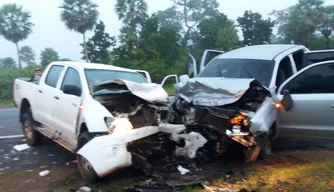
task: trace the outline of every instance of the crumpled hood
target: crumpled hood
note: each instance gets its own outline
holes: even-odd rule
[[[112,80],[99,83],[94,85],[92,89],[93,94],[98,91],[103,90],[108,90],[113,91],[116,93],[121,91],[128,90],[134,95],[151,103],[154,103],[159,102],[164,103],[168,101],[168,96],[167,92],[163,89],[161,85],[153,83],[143,83],[141,84],[130,81],[119,79],[116,79]]]
[[[194,105],[209,106],[220,106],[233,103],[239,100],[250,87],[255,86],[262,89],[270,96],[271,95],[268,89],[263,86],[255,79],[248,79],[226,78],[194,78],[189,80],[185,85],[180,88],[178,94],[176,98],[180,97],[189,103],[193,103]]]

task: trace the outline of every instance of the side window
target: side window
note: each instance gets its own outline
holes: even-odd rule
[[[46,78],[45,83],[50,86],[55,88],[57,85],[57,83],[59,79],[61,73],[64,67],[65,66],[55,65],[53,66],[52,66],[48,73]]]
[[[285,85],[282,91],[287,90],[292,94],[317,94],[334,93],[334,63],[330,63],[332,64],[325,64],[312,67],[303,72],[297,76]]]
[[[303,68],[303,63],[304,51],[299,51],[295,53],[292,54],[294,55],[292,55],[296,66],[297,70],[298,71]]]
[[[277,73],[276,82],[276,86],[278,87],[287,79],[294,74],[293,73],[293,72],[290,60],[290,58],[288,56],[281,60]]]
[[[80,78],[78,71],[73,68],[69,67],[67,70],[65,75],[61,86],[61,90],[63,90],[64,86],[67,85],[75,85],[79,87],[80,88],[82,88]]]

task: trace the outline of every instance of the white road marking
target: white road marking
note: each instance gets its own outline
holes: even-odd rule
[[[17,138],[21,138],[25,136],[23,135],[10,135],[8,136],[0,136],[0,140],[2,139],[6,139]]]

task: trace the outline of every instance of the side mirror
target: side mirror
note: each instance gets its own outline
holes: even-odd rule
[[[282,93],[284,94],[283,98],[281,102],[281,104],[285,111],[287,111],[291,110],[291,109],[293,106],[293,101],[291,96],[288,90],[286,90]]]
[[[183,76],[182,74],[179,78],[181,83],[182,82],[183,84],[187,84],[185,83],[190,79],[189,75],[185,74]]]
[[[77,87],[79,86],[73,85],[64,85],[63,89],[63,93],[70,95],[79,96],[77,97],[81,96],[81,88]]]

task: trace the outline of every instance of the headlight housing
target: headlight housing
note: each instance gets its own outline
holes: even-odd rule
[[[112,134],[115,128],[115,127],[112,123],[114,120],[114,118],[110,117],[105,117],[105,121],[107,126],[109,130],[109,134]]]
[[[105,120],[107,126],[109,130],[109,134],[124,134],[126,131],[134,129],[132,124],[129,120],[128,118],[118,118],[106,117]]]
[[[238,112],[234,117],[230,119],[230,123],[232,124],[232,131],[235,133],[239,133],[243,131],[249,131],[250,126],[251,128],[251,123],[252,123],[250,119],[251,119],[251,117],[245,113],[241,112]]]

